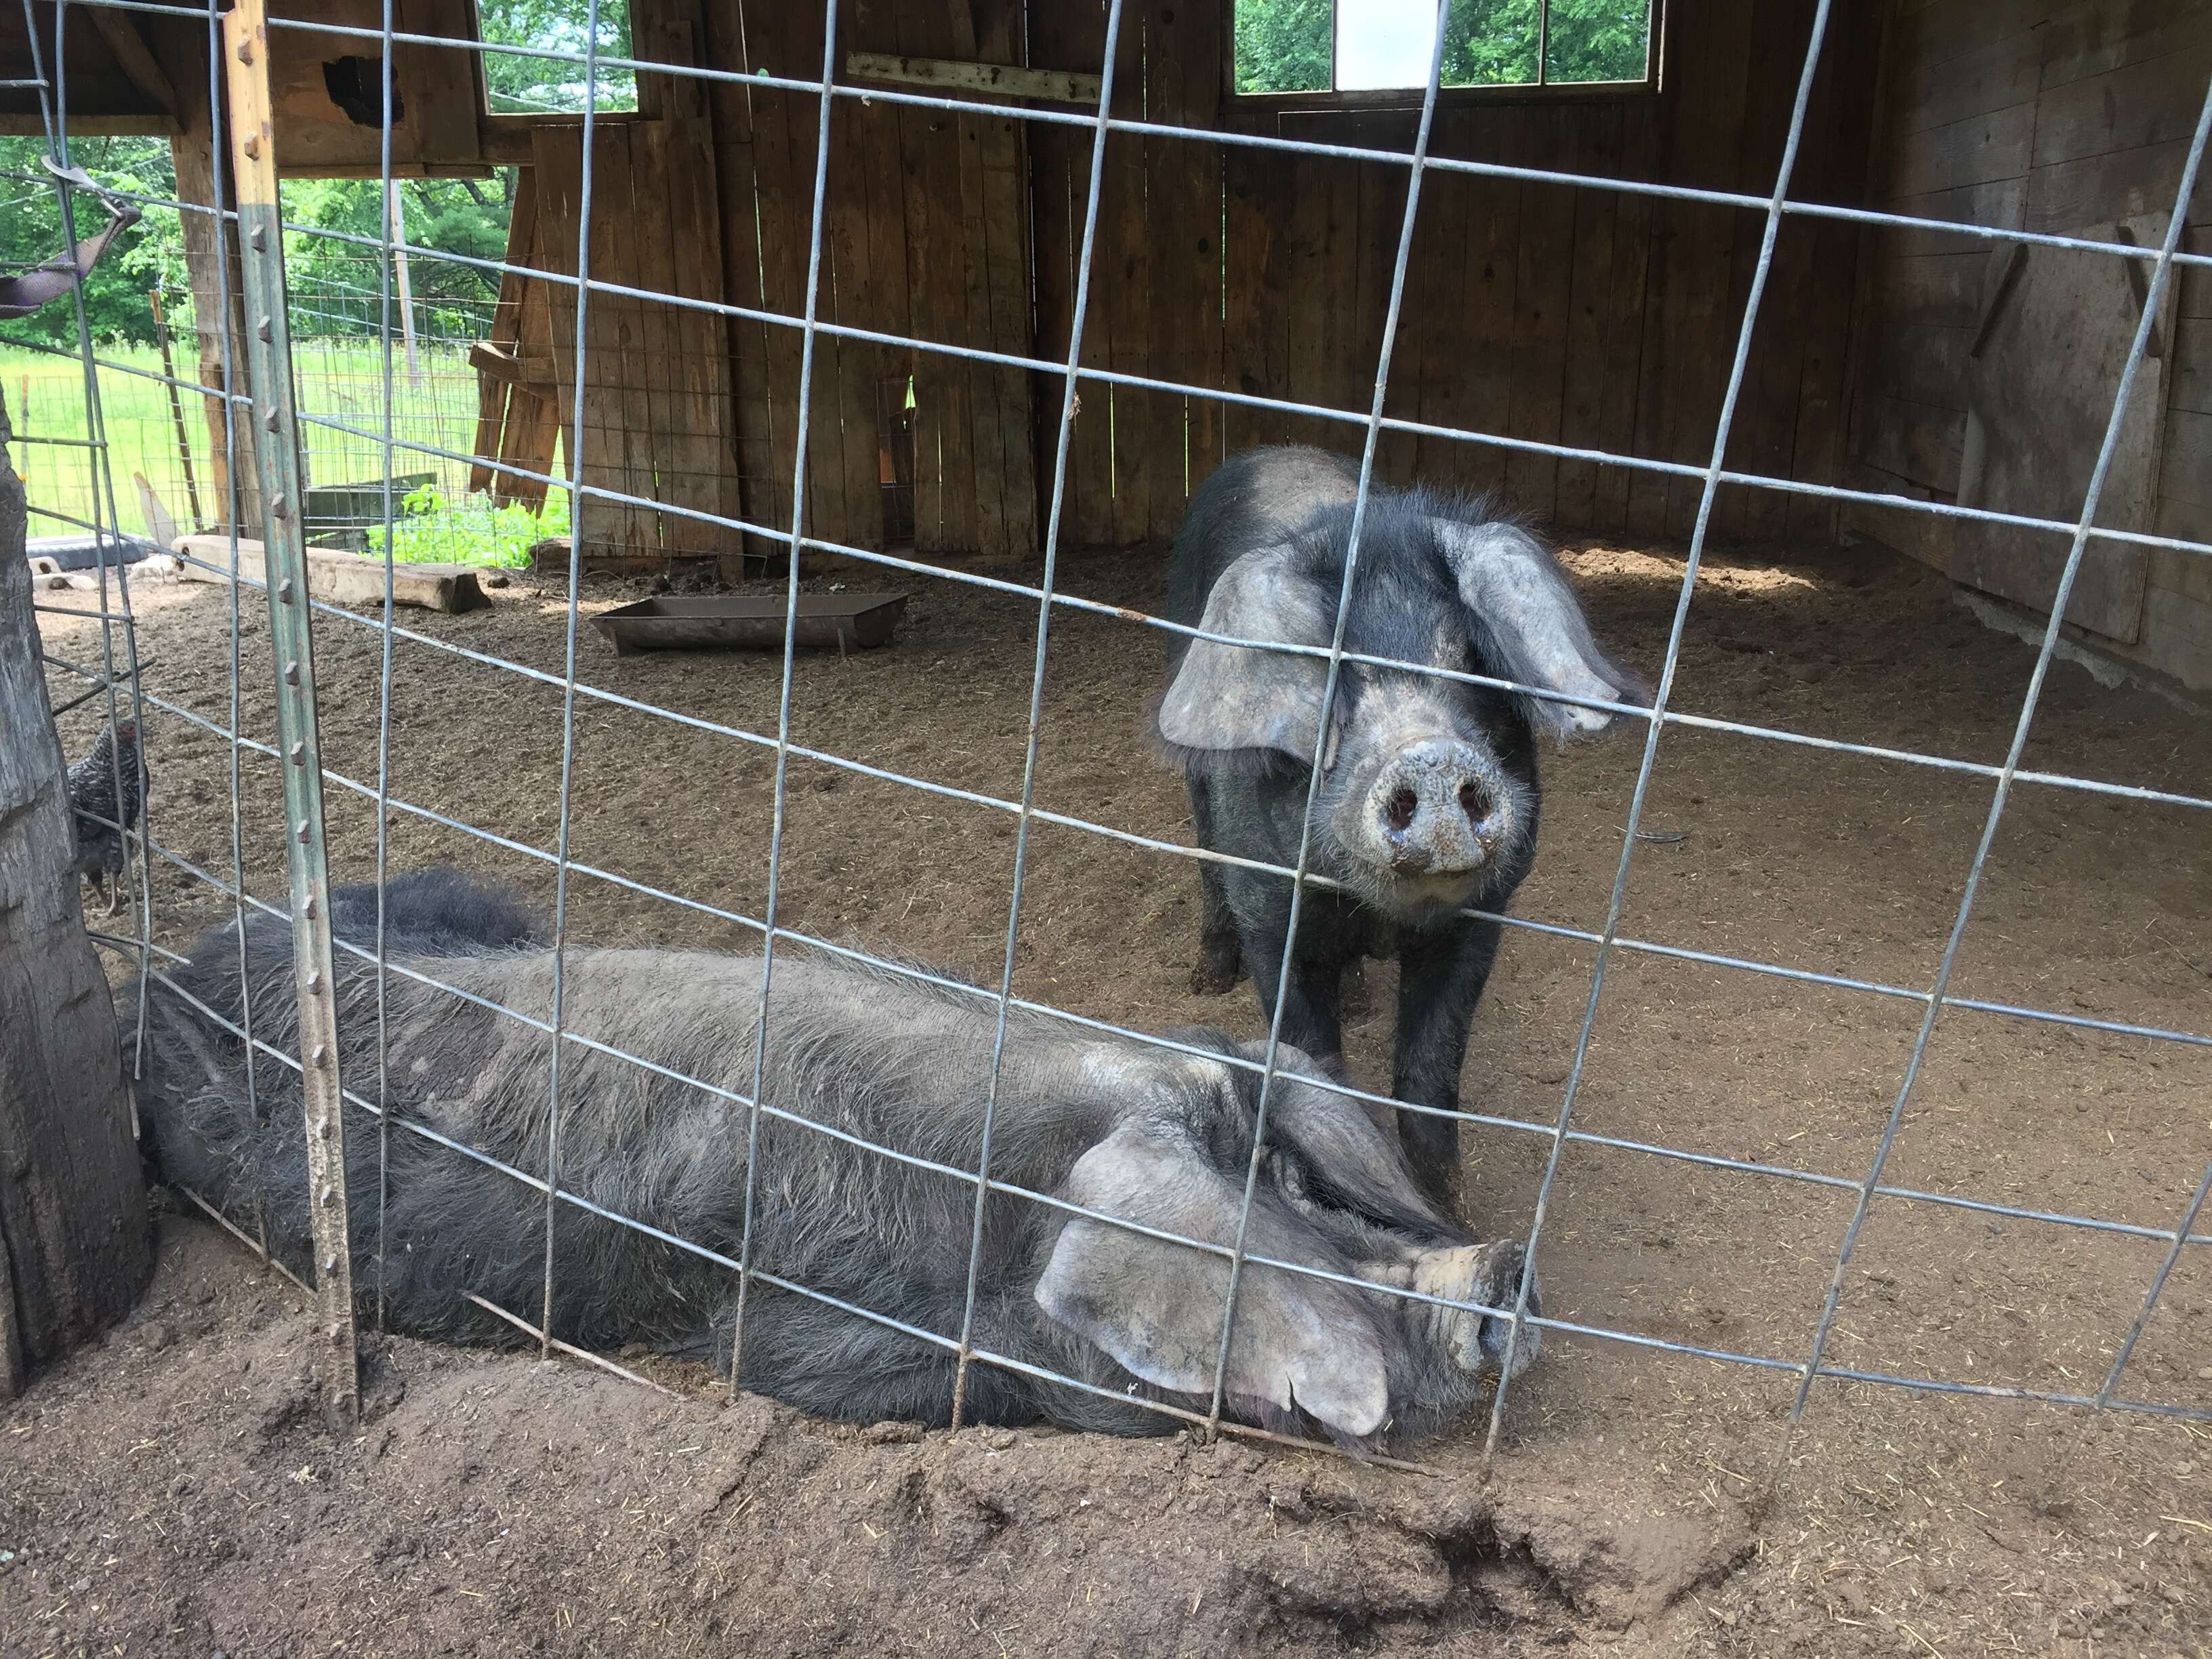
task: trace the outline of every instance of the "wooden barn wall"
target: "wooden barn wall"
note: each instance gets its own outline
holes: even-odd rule
[[[1389,402],[1395,416],[1704,465],[1763,227],[1760,215],[1582,188],[1428,174]],[[1109,137],[1083,361],[1114,371],[1364,412],[1370,398],[1407,169],[1117,133]],[[833,112],[820,316],[842,325],[1054,361],[1065,358],[1089,172],[1090,131],[841,99]],[[884,404],[913,374],[915,543],[925,554],[1022,556],[1039,545],[1061,397],[1057,376],[825,336],[817,340],[806,519],[816,536],[871,548],[883,544]],[[1435,153],[1767,194],[1778,161],[1813,6],[1736,0],[1672,0],[1669,84],[1660,97],[1454,104],[1439,115]],[[1063,537],[1073,544],[1130,544],[1171,537],[1190,488],[1237,447],[1292,436],[1356,448],[1359,428],[1097,383],[1085,386],[1073,436]],[[1732,464],[1817,482],[1842,477],[1844,379],[1858,234],[1848,227],[1793,219],[1781,240],[1731,452]],[[729,297],[789,316],[803,311],[818,106],[807,94],[726,85],[714,92]],[[1224,105],[1218,8],[1197,3],[1127,9],[1116,73],[1117,114],[1407,150],[1412,113],[1258,113]],[[1384,444],[1384,470],[1494,488],[1563,528],[1680,536],[1695,515],[1696,483],[1402,434]],[[837,51],[959,58],[1097,73],[1104,44],[1102,0],[1022,7],[1019,0],[845,0]],[[792,328],[737,328],[738,450],[755,521],[787,525],[801,343]],[[1856,202],[1864,187],[1875,35],[1844,8],[1830,39],[1797,177],[1805,193]],[[819,11],[763,0],[702,0],[709,63],[803,78],[821,73]],[[1826,502],[1775,492],[1725,491],[1716,526],[1724,535],[1825,536],[1834,527]]]
[[[1415,422],[1705,465],[1761,231],[1760,216],[1579,187],[1426,173],[1385,412]],[[1370,401],[1407,181],[1407,168],[1159,139],[1112,139],[1085,360],[1099,366],[1364,413]],[[1773,184],[1812,8],[1734,0],[1680,0],[1668,7],[1674,44],[1666,93],[1656,98],[1453,103],[1438,112],[1433,155],[1767,194]],[[1127,543],[1171,535],[1188,491],[1224,453],[1255,442],[1297,440],[1357,448],[1360,425],[1104,387],[1086,390],[1075,451],[1069,532],[1079,541]],[[1812,481],[1838,478],[1855,233],[1792,221],[1782,240],[1732,445],[1731,464]],[[1392,434],[1380,450],[1384,473],[1489,487],[1561,528],[1680,536],[1695,516],[1696,483],[1446,439]],[[1222,102],[1217,12],[1188,6],[1127,14],[1137,30],[1124,45],[1122,108],[1238,131],[1409,150],[1414,113],[1251,113]],[[1798,177],[1806,193],[1855,199],[1863,180],[1872,41],[1839,21],[1825,58]],[[1040,353],[1063,351],[1087,161],[1084,134],[1036,134],[1038,162]],[[1730,535],[1828,534],[1833,516],[1826,504],[1772,492],[1728,492],[1716,528]],[[1096,64],[1103,42],[1103,9],[1082,3],[1032,36],[1032,63],[1056,69]]]
[[[1911,0],[1893,6],[1885,30],[1874,166],[1874,204],[1919,215],[2070,234],[2172,209],[2191,129],[2212,70],[2212,3],[2197,0]],[[1967,422],[1967,354],[1981,320],[1991,245],[1969,238],[1884,231],[1869,239],[1859,328],[1868,347],[1853,412],[1853,481],[1865,487],[1944,501],[1956,499]],[[2153,349],[2165,357],[2157,385],[2167,399],[2156,475],[2154,528],[2212,541],[2212,279],[2193,270],[2182,275],[2170,347],[2161,333]],[[2098,637],[2100,647],[2212,689],[2212,560],[2149,550],[2135,639]],[[1960,535],[1930,515],[1854,507],[1844,524],[1957,574]],[[2212,192],[2200,186],[2184,235],[2190,251],[2212,251]]]
[[[1031,348],[1030,222],[1024,133],[1013,119],[840,99],[834,106],[826,184],[826,236],[816,313],[827,323],[1025,356]],[[874,549],[884,545],[886,416],[894,422],[915,381],[913,512],[916,547],[925,554],[1022,556],[1039,544],[1030,378],[1027,370],[818,334],[811,381],[806,532],[827,541]],[[732,299],[792,317],[804,315],[818,135],[819,100],[807,94],[726,85],[714,94],[724,184],[725,255]],[[787,526],[802,348],[799,330],[764,325],[738,329],[737,380],[748,507],[753,522]],[[1019,0],[848,0],[838,17],[838,50],[1011,63],[1019,59],[1022,24]],[[707,33],[715,64],[805,79],[821,76],[822,8],[771,0],[706,0]]]

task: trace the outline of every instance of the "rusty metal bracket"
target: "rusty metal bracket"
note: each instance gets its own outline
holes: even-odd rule
[[[276,676],[276,720],[283,756],[288,858],[314,1255],[319,1364],[325,1415],[334,1426],[351,1425],[358,1419],[359,1395],[339,1052],[303,505],[305,494],[295,402],[266,44],[266,0],[240,0],[224,19],[231,143],[238,204],[245,299],[254,324],[246,337],[252,398],[270,440],[258,446],[264,501],[267,596]]]

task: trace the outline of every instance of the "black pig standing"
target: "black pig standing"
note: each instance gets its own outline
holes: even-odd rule
[[[1286,983],[1281,985],[1291,888],[1283,876],[1202,862],[1201,957],[1193,988],[1218,994],[1249,971],[1267,1018],[1285,994],[1281,1040],[1319,1056],[1340,1056],[1341,979],[1358,957],[1395,951],[1401,965],[1392,1094],[1413,1106],[1455,1110],[1471,1018],[1498,949],[1500,925],[1462,915],[1470,907],[1502,914],[1533,863],[1540,812],[1535,734],[1593,735],[1614,723],[1608,711],[1347,660],[1341,667],[1322,762],[1308,867],[1342,888],[1308,888]],[[1427,489],[1370,489],[1343,640],[1345,652],[1474,673],[1605,702],[1638,702],[1648,695],[1641,681],[1601,651],[1559,568],[1537,541],[1481,503]],[[1167,616],[1212,634],[1328,649],[1334,632],[1357,492],[1357,464],[1316,449],[1282,447],[1250,450],[1228,462],[1197,490],[1171,555]],[[1157,726],[1170,757],[1188,780],[1199,844],[1235,857],[1295,867],[1327,676],[1326,656],[1258,650],[1174,635]],[[1457,1121],[1402,1109],[1399,1129],[1417,1173],[1433,1195],[1448,1196],[1458,1184]]]

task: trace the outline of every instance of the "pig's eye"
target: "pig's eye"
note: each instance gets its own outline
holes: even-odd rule
[[[1392,831],[1401,832],[1407,829],[1413,818],[1418,805],[1416,795],[1411,788],[1401,787],[1393,793],[1386,805],[1386,817]]]

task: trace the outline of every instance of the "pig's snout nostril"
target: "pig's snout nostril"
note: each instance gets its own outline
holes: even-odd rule
[[[1410,827],[1418,808],[1418,797],[1412,788],[1401,786],[1391,794],[1385,805],[1385,819],[1394,833],[1402,833]]]
[[[1462,785],[1458,792],[1458,800],[1462,811],[1471,824],[1480,827],[1491,813],[1493,804],[1489,795],[1479,784],[1471,781]]]

